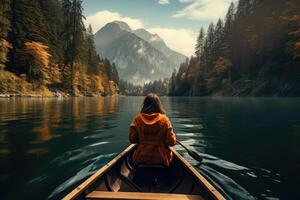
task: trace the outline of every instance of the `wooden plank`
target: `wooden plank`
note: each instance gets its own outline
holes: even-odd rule
[[[204,200],[201,196],[197,195],[191,195],[177,194],[157,193],[145,193],[125,192],[116,192],[98,191],[94,191],[92,192],[86,196],[86,199],[91,200],[95,200],[99,199],[104,200]]]
[[[72,200],[79,196],[81,194],[87,189],[97,180],[104,174],[112,167],[122,158],[126,156],[130,151],[132,151],[135,146],[135,144],[132,144],[128,147],[116,157],[107,164],[100,169],[94,174],[81,184],[77,187],[71,192],[62,199],[65,200]]]
[[[214,199],[219,200],[225,200],[224,196],[217,190],[215,188],[212,184],[207,181],[205,177],[200,174],[198,170],[197,170],[187,161],[173,148],[170,148],[174,154],[182,163],[194,176],[202,185],[214,198]]]

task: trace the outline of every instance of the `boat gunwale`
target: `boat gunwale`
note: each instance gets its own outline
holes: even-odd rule
[[[62,199],[65,200],[72,200],[81,195],[94,183],[103,175],[107,172],[114,166],[118,163],[119,160],[125,157],[135,148],[136,144],[131,144],[123,151],[117,156],[108,163],[102,167],[96,172],[69,193]],[[215,200],[225,200],[224,196],[197,170],[186,160],[176,151],[174,147],[170,147],[171,151],[175,154],[174,155],[181,163],[194,177],[205,189]],[[161,193],[156,193],[159,194]]]
[[[171,150],[178,159],[193,176],[194,174],[194,178],[196,178],[199,183],[205,188],[207,192],[209,192],[214,199],[219,200],[225,200],[225,198],[210,182],[196,169],[185,159],[181,156],[179,152],[176,151],[174,147],[170,147]]]
[[[123,151],[121,153],[108,163],[102,167],[96,172],[87,179],[82,183],[74,189],[63,198],[63,200],[72,200],[79,196],[80,195],[86,190],[96,181],[110,169],[121,159],[128,155],[136,145],[137,144],[131,144]]]

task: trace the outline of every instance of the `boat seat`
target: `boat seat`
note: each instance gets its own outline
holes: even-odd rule
[[[94,191],[90,193],[84,197],[89,200],[95,200],[99,199],[104,200],[171,200],[169,199],[176,200],[204,200],[204,198],[199,195],[194,195],[176,194],[156,193],[145,193],[125,192],[116,192],[98,191]]]
[[[137,166],[136,165],[135,172],[133,179],[133,182],[139,185],[150,185],[155,187],[158,186],[166,185],[170,184],[170,181],[171,173],[169,169],[161,165],[146,165],[142,164]]]
[[[144,164],[141,164],[137,165],[137,168],[159,168],[161,169],[164,168],[162,169],[167,168],[165,166],[161,165],[152,165]]]

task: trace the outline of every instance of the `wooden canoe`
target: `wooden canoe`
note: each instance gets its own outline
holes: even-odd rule
[[[113,200],[118,199],[127,200],[131,199],[150,200],[203,200],[210,199],[221,200],[225,199],[221,193],[211,184],[190,164],[173,148],[171,148],[174,154],[174,158],[172,164],[169,169],[161,168],[158,166],[153,166],[150,171],[145,166],[138,169],[134,168],[130,161],[131,156],[135,149],[135,145],[130,145],[130,146],[86,180],[63,198],[64,200],[83,199],[95,200],[98,199]]]

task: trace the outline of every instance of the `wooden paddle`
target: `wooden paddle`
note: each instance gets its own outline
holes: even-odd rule
[[[179,141],[177,139],[176,143],[177,141],[177,144],[181,145],[188,153],[189,155],[199,162],[202,163],[203,159],[204,158],[197,153],[186,146]]]

